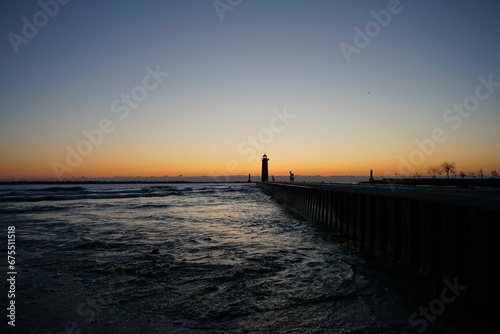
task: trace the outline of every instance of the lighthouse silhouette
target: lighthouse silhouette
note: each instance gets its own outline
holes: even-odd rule
[[[262,165],[261,178],[261,182],[268,182],[268,163],[269,159],[268,159],[266,154],[264,154],[262,158]]]

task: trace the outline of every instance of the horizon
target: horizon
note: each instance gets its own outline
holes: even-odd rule
[[[197,175],[191,176],[181,175],[173,176],[175,175],[152,176],[121,176],[99,177],[95,177],[91,178],[83,176],[81,177],[74,177],[62,179],[54,178],[49,178],[17,179],[13,178],[9,179],[0,179],[0,182],[23,181],[48,181],[61,182],[79,180],[87,180],[91,181],[96,180],[153,180],[171,179],[174,181],[179,181],[193,179],[227,180],[240,179],[247,181],[248,179],[248,174],[242,174],[236,175]],[[362,175],[358,176],[354,175],[299,175],[295,174],[296,177],[301,177],[309,179],[314,178],[319,178],[323,179],[332,178],[369,178],[369,175]],[[271,175],[281,179],[289,179],[289,175]],[[259,179],[261,178],[260,174],[250,174],[251,179]],[[219,182],[225,182],[224,180]]]
[[[96,181],[99,182],[193,182],[197,183],[210,182],[220,183],[243,182],[248,182],[248,174],[242,174],[238,175],[199,175],[189,176],[185,175],[141,176],[111,176],[93,177],[77,176],[65,178],[0,178],[0,183],[21,182],[53,182],[55,183]],[[369,173],[365,175],[306,175],[294,173],[295,179],[295,183],[310,182],[314,183],[319,182],[336,183],[368,181],[370,177]],[[447,179],[448,177],[444,174],[435,175],[418,173],[410,175],[373,175],[374,181],[386,179]],[[495,179],[499,176],[486,173],[481,177],[478,173],[465,173],[463,177],[456,173],[449,176],[449,179]],[[275,177],[276,182],[289,182],[289,175],[270,175]],[[252,182],[258,182],[261,178],[260,174],[250,174]]]
[[[372,169],[377,177],[427,175],[427,168],[447,161],[456,163],[456,174],[500,171],[500,105],[500,23],[500,3],[484,0],[473,3],[397,0],[371,2],[307,1],[173,1],[153,3],[89,2],[84,3],[44,0],[30,3],[0,3],[0,27],[5,37],[0,45],[0,139],[0,180],[97,178],[198,177],[225,178],[260,175],[261,156],[265,153],[270,157],[270,171],[286,177],[289,170],[302,177],[367,176]]]

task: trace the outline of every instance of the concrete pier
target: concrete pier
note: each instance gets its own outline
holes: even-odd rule
[[[431,281],[438,282],[447,279],[451,282],[456,278],[461,284],[469,286],[465,292],[468,300],[491,305],[500,301],[500,242],[496,241],[500,227],[500,189],[477,189],[473,192],[464,189],[433,187],[400,187],[377,185],[335,185],[311,184],[274,183],[263,182],[258,184],[266,193],[308,219],[323,224],[332,230],[355,242],[363,249],[377,251],[383,264],[401,269],[408,273],[418,274]]]

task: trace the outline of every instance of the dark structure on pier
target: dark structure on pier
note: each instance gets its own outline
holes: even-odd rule
[[[441,283],[446,279],[451,282],[456,280],[467,287],[465,294],[466,299],[476,305],[485,306],[490,310],[498,309],[500,297],[500,244],[497,240],[500,230],[500,191],[491,189],[480,192],[466,189],[431,187],[421,188],[411,187],[335,185],[276,183],[258,183],[261,188],[277,200],[308,219],[325,224],[334,231],[350,239],[363,249],[375,251],[380,254],[383,263],[408,273],[422,276],[430,282]]]
[[[264,154],[262,158],[262,163],[261,178],[261,182],[268,182],[268,163],[269,159],[268,159],[266,154]]]

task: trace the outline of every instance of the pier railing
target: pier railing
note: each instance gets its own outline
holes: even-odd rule
[[[308,219],[324,224],[334,231],[357,243],[360,247],[379,252],[384,262],[391,266],[402,268],[433,281],[453,280],[458,278],[461,284],[467,285],[467,297],[472,301],[492,303],[500,301],[500,244],[498,240],[500,228],[500,195],[496,189],[484,193],[453,189],[399,188],[395,190],[385,187],[264,182],[258,184],[266,193]]]

